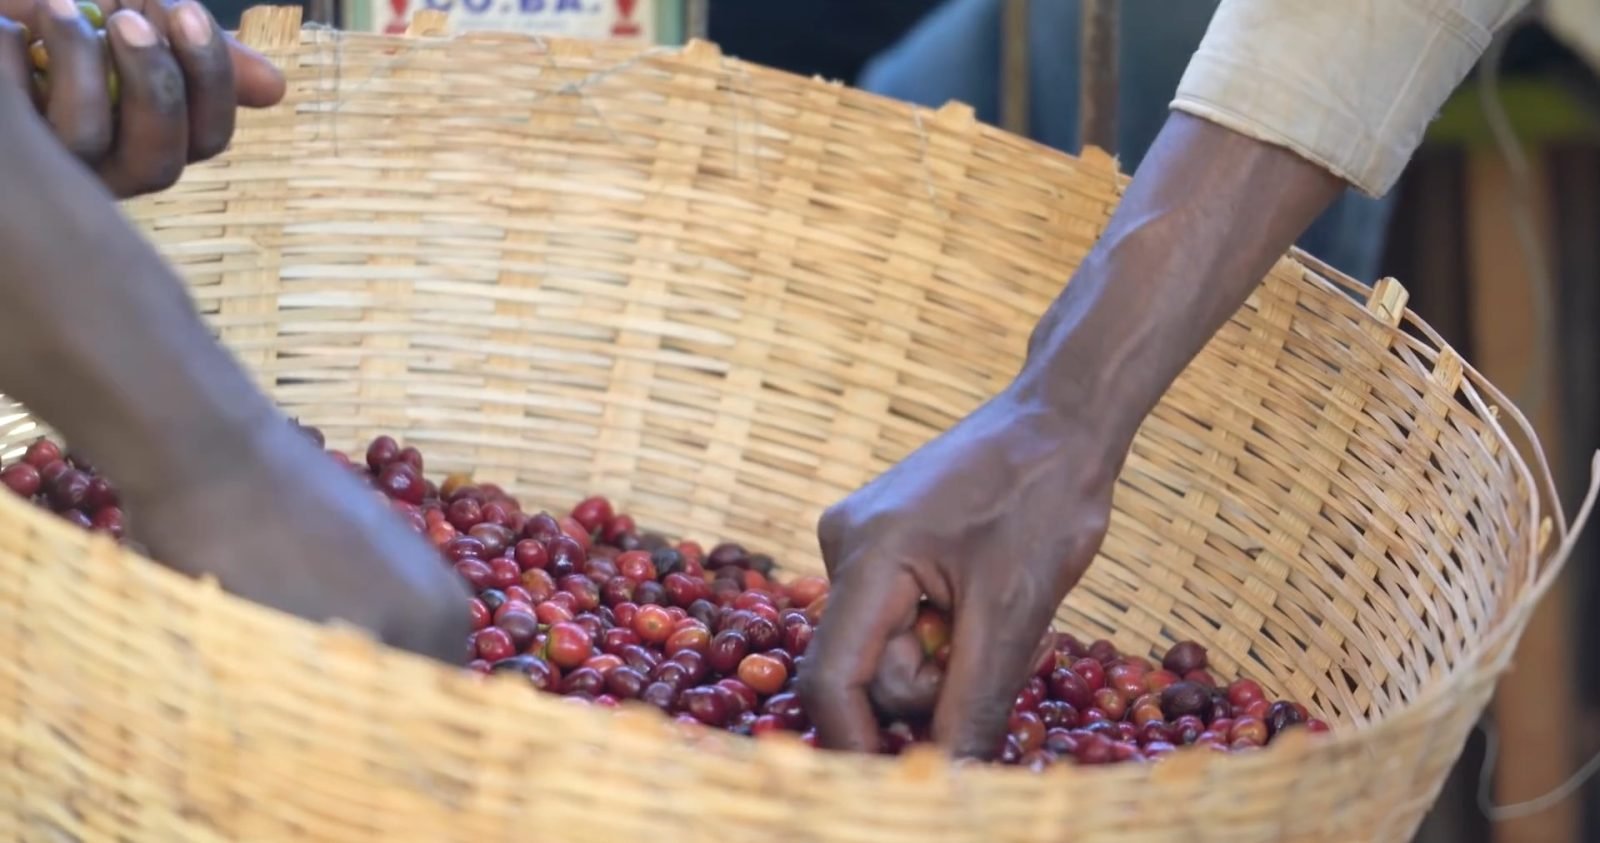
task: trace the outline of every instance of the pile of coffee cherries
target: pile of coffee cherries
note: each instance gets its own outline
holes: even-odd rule
[[[20,460],[0,469],[0,485],[82,527],[108,533],[120,540],[123,536],[124,517],[116,491],[107,479],[99,475],[80,457],[64,453],[57,443],[41,438],[30,445]]]
[[[1098,639],[1087,646],[1070,634],[1052,631],[1048,649],[1015,702],[999,760],[1041,768],[1068,757],[1083,765],[1156,758],[1185,746],[1201,746],[1221,751],[1257,749],[1289,729],[1302,727],[1311,732],[1328,732],[1327,723],[1311,718],[1306,708],[1297,702],[1270,699],[1256,681],[1242,678],[1223,685],[1210,673],[1206,649],[1191,640],[1172,645],[1158,665],[1140,656],[1120,654],[1111,642]],[[925,647],[946,635],[942,615],[919,621],[919,630],[933,630],[924,640]]]
[[[421,452],[380,435],[359,459],[331,451],[433,545],[475,593],[466,608],[473,628],[464,655],[472,671],[521,677],[537,690],[608,708],[633,700],[652,705],[681,721],[756,736],[787,731],[814,745],[816,737],[793,685],[828,597],[828,582],[817,576],[773,579],[773,559],[728,542],[711,548],[640,531],[632,518],[601,497],[586,498],[565,515],[525,511],[520,501],[496,485],[453,473],[436,484],[424,476]],[[1319,733],[1329,728],[1296,702],[1271,699],[1249,678],[1222,684],[1212,675],[1204,647],[1184,641],[1169,649],[1159,665],[1098,640],[1086,645],[1069,633],[1048,632],[1042,658],[1015,701],[999,761],[1040,769],[1064,759],[1091,765],[1153,758],[1193,744],[1223,751],[1257,749],[1293,727]],[[0,473],[2,484],[79,525],[122,536],[122,516],[114,489],[88,466],[43,439]],[[942,665],[948,659],[950,630],[945,614],[925,605],[913,626],[927,657]],[[894,754],[928,738],[927,723],[889,722],[881,732],[883,752]],[[321,433],[305,428],[320,445]]]

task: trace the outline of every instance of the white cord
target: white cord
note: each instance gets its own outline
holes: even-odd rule
[[[1520,818],[1539,813],[1569,798],[1600,770],[1600,752],[1596,754],[1569,778],[1553,789],[1535,798],[1503,805],[1494,804],[1492,796],[1493,773],[1499,750],[1498,729],[1493,725],[1492,718],[1487,718],[1480,722],[1479,727],[1485,738],[1484,762],[1480,771],[1478,791],[1478,805],[1483,814],[1496,823]]]

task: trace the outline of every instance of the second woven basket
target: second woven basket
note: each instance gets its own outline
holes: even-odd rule
[[[1411,314],[1393,281],[1369,291],[1306,259],[1284,258],[1145,423],[1118,485],[1114,521],[1100,558],[1058,614],[1062,627],[1148,654],[1184,637],[1205,643],[1221,673],[1250,675],[1336,724],[1326,740],[1296,734],[1254,754],[1181,753],[1159,763],[1027,771],[953,767],[932,753],[889,759],[814,752],[796,744],[689,733],[649,712],[605,713],[384,650],[360,635],[280,616],[139,559],[6,498],[0,506],[0,754],[0,838],[42,840],[813,841],[1220,842],[1408,840],[1501,675],[1533,604],[1561,562],[1566,523],[1542,502],[1549,472],[1520,458],[1501,422],[1532,441],[1515,409]],[[979,124],[959,105],[931,112],[725,58],[706,43],[671,52],[505,36],[391,38],[300,29],[297,10],[252,12],[241,36],[283,63],[291,92],[282,108],[244,116],[232,152],[128,210],[182,269],[211,325],[281,404],[348,449],[383,431],[423,446],[435,470],[472,468],[530,502],[551,505],[608,493],[653,529],[769,551],[790,571],[819,571],[812,529],[819,512],[975,407],[1017,371],[1029,329],[1101,231],[1123,182],[1105,156],[1066,157]],[[35,418],[0,406],[0,453],[38,433]]]

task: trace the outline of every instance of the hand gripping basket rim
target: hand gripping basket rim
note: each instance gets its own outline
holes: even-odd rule
[[[0,677],[0,744],[13,752],[9,807],[0,808],[0,828],[26,838],[53,830],[84,839],[469,839],[561,836],[578,842],[644,834],[660,839],[1195,841],[1404,839],[1443,781],[1411,781],[1390,752],[1486,700],[1534,606],[1570,554],[1573,532],[1557,508],[1541,520],[1541,499],[1556,501],[1552,479],[1527,420],[1404,305],[1404,289],[1387,279],[1372,291],[1299,253],[1273,271],[1276,280],[1364,297],[1363,328],[1446,374],[1526,491],[1525,578],[1495,624],[1462,648],[1452,669],[1417,691],[1402,708],[1320,739],[1295,732],[1263,751],[1234,756],[1184,751],[1157,764],[1083,768],[1062,764],[1044,773],[954,765],[930,750],[891,759],[817,753],[791,740],[755,741],[684,729],[648,711],[603,714],[499,680],[486,682],[380,646],[355,630],[313,625],[246,602],[134,556],[6,497],[0,501],[0,598],[19,619],[10,636],[20,655]],[[306,48],[326,57],[329,39],[372,45],[398,40],[301,30],[299,9],[254,9],[246,18],[241,40],[284,58]],[[747,69],[699,41],[677,52],[551,41],[547,56],[599,55],[669,69]],[[1340,777],[1378,777],[1400,788],[1389,805],[1348,806],[1332,802]],[[972,123],[970,109],[953,105],[934,113],[900,106],[905,118],[967,129],[987,144],[1003,134]],[[143,698],[172,719],[158,728],[117,720],[117,695]],[[88,677],[56,682],[79,640],[116,651],[119,659],[86,661]],[[1122,181],[1108,157],[1090,149],[1080,165],[1115,191]],[[93,600],[115,623],[81,617],[78,599]],[[1533,458],[1530,468],[1500,424],[1506,416]],[[1063,160],[1054,153],[1010,139],[1008,150]],[[88,710],[72,689],[92,688],[103,711]],[[439,17],[424,15],[411,35],[439,32]],[[94,631],[86,640],[57,626],[69,618]],[[805,91],[832,86],[772,74]],[[511,36],[462,38],[482,45]]]

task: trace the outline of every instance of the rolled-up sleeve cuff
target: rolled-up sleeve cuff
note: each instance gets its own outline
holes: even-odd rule
[[[1172,107],[1253,138],[1287,148],[1325,168],[1369,195],[1382,195],[1395,184],[1434,116],[1486,47],[1504,6],[1480,21],[1448,3],[1425,0],[1224,0],[1183,78]]]

